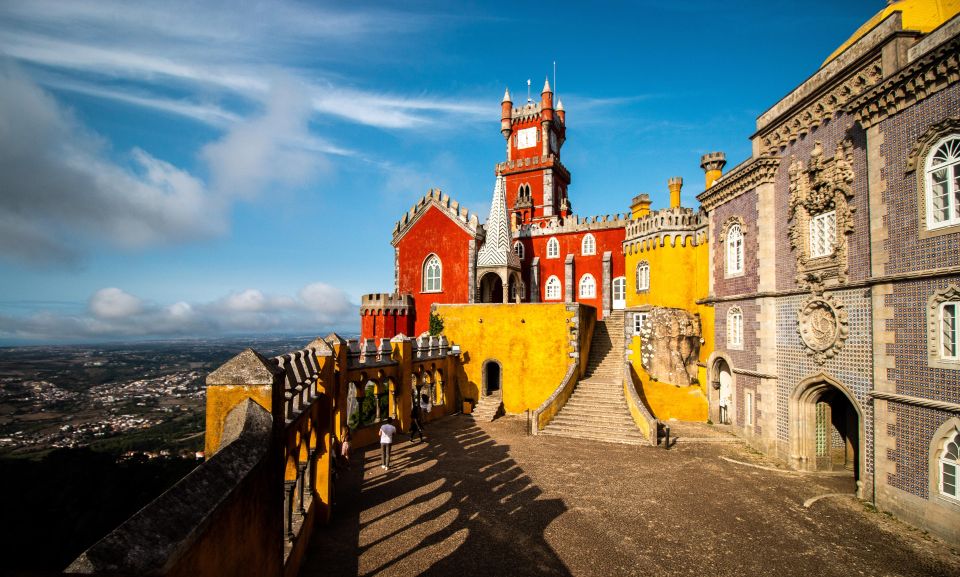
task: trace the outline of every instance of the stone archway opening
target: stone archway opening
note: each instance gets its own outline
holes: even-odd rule
[[[505,302],[503,291],[503,281],[499,275],[493,272],[488,272],[481,277],[480,284],[480,301],[483,303],[501,303]]]
[[[836,474],[848,473],[859,489],[863,476],[864,426],[862,412],[856,402],[845,388],[828,378],[822,377],[814,380],[809,380],[799,385],[791,400],[793,417],[792,421],[791,442],[793,449],[793,457],[800,469],[811,471],[828,472]]]
[[[718,357],[713,366],[713,379],[708,393],[709,397],[709,414],[711,421],[720,424],[732,424],[734,420],[734,378],[732,370],[726,359]]]
[[[483,378],[483,395],[487,396],[492,395],[500,395],[502,388],[502,367],[499,361],[493,359],[489,359],[484,362],[482,370]]]

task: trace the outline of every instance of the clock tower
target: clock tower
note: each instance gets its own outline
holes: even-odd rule
[[[546,79],[539,103],[530,101],[519,107],[514,107],[508,89],[505,93],[502,103],[501,131],[506,141],[506,161],[496,164],[496,174],[505,178],[507,208],[513,228],[531,224],[543,224],[548,221],[565,218],[573,212],[567,193],[570,182],[570,174],[560,161],[560,151],[565,140],[565,112],[561,101],[554,107],[552,89]]]

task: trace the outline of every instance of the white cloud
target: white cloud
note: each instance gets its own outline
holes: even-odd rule
[[[358,327],[358,307],[351,303],[343,291],[325,283],[317,282],[305,286],[295,295],[266,295],[257,289],[248,289],[210,302],[192,303],[181,301],[165,306],[147,302],[118,288],[111,287],[98,290],[91,296],[86,313],[78,314],[44,311],[28,316],[0,316],[0,338],[24,340],[75,341],[138,337],[213,336],[232,333],[287,332],[303,332],[321,334],[334,330],[352,332]]]
[[[89,308],[93,315],[102,319],[116,319],[128,317],[142,312],[142,303],[140,299],[117,288],[111,287],[98,290],[91,298],[89,302]]]

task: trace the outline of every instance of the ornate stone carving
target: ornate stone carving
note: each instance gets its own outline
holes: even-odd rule
[[[828,359],[833,357],[841,350],[848,335],[849,329],[847,313],[841,304],[829,295],[825,296],[819,291],[802,303],[798,315],[798,332],[808,355],[812,357],[816,363],[822,364]]]
[[[719,239],[721,243],[725,243],[731,226],[736,225],[740,225],[741,233],[745,236],[747,235],[747,231],[744,219],[741,217],[736,215],[728,218],[721,227]]]
[[[780,157],[764,156],[739,166],[725,175],[712,186],[697,196],[703,210],[710,211],[719,206],[760,185],[774,182],[780,163]]]
[[[931,125],[923,135],[918,138],[907,157],[905,172],[908,173],[913,171],[922,165],[931,147],[943,138],[950,135],[960,133],[960,117],[954,116],[938,123]]]
[[[641,331],[642,348],[641,353],[641,361],[644,368],[654,379],[676,385],[695,385],[698,368],[697,361],[702,340],[700,317],[683,309],[656,307],[651,310]]]
[[[831,90],[791,116],[776,124],[776,128],[763,133],[761,140],[761,150],[768,154],[774,154],[787,145],[808,133],[843,110],[853,97],[878,84],[883,77],[881,60],[877,59],[839,83]]]
[[[960,369],[960,364],[955,361],[947,361],[941,358],[938,352],[942,336],[940,329],[940,306],[944,303],[950,301],[960,301],[960,287],[956,284],[951,284],[942,290],[936,292],[928,298],[927,317],[927,349],[928,365],[935,368]]]
[[[803,288],[809,288],[821,284],[844,284],[847,280],[847,236],[853,232],[853,208],[849,202],[853,197],[852,183],[855,177],[852,167],[852,145],[849,140],[838,142],[833,159],[824,160],[821,142],[817,140],[807,165],[792,156],[789,170],[790,182],[790,241],[797,260],[796,282]],[[825,256],[811,257],[811,220],[816,216],[835,211],[835,239],[832,252]]]

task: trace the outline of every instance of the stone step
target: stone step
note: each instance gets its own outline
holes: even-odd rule
[[[558,418],[562,415],[569,414],[574,414],[604,417],[622,414],[626,415],[622,401],[615,406],[612,402],[609,406],[593,405],[575,405],[571,406],[569,404],[554,418]]]
[[[609,436],[595,435],[578,431],[551,430],[549,427],[539,432],[543,435],[568,438],[573,438],[592,441],[606,442],[633,445],[640,445],[647,444],[648,440],[638,433],[636,436],[628,435],[613,435]]]
[[[590,420],[578,419],[571,417],[562,418],[558,416],[548,424],[559,428],[576,429],[585,429],[608,433],[615,433],[625,431],[629,431],[636,428],[634,422],[630,419],[626,419],[614,421],[605,421],[599,418]]]

